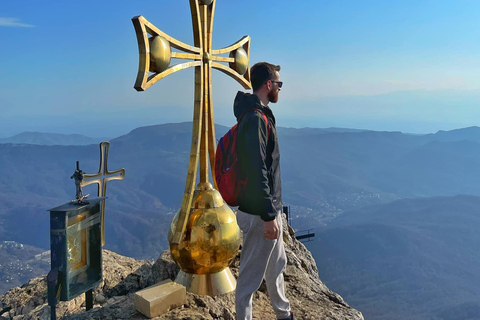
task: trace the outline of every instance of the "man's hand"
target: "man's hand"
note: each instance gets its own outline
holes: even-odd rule
[[[277,224],[276,220],[271,220],[273,221],[265,221],[264,224],[264,237],[268,239],[274,240],[279,238],[280,231]]]

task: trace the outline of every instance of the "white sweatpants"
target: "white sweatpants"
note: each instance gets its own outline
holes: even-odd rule
[[[237,222],[240,228],[243,232],[243,244],[241,252],[239,275],[237,280],[236,295],[236,316],[238,320],[252,320],[252,298],[253,294],[261,285],[263,278],[265,278],[268,291],[273,309],[278,319],[287,318],[290,316],[290,304],[285,295],[285,290],[283,272],[287,264],[283,240],[282,220],[279,213],[276,218],[280,232],[279,240],[272,240],[264,238],[264,221],[258,216],[250,214],[237,210]]]

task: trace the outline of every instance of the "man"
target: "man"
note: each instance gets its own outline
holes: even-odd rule
[[[237,155],[242,175],[247,178],[245,189],[237,214],[237,221],[240,228],[243,232],[243,242],[236,293],[236,315],[239,320],[252,320],[252,295],[260,286],[264,277],[272,305],[278,319],[293,319],[293,314],[290,309],[290,304],[285,295],[283,272],[286,266],[286,258],[282,234],[282,224],[281,213],[283,205],[281,197],[280,158],[275,121],[272,111],[268,106],[269,102],[276,103],[282,86],[279,72],[281,67],[265,62],[261,62],[254,65],[251,69],[251,79],[253,90],[253,94],[238,92],[234,102],[234,113],[238,121],[237,144]]]

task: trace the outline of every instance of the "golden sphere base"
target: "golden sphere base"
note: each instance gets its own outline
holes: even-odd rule
[[[211,274],[190,274],[180,270],[174,282],[185,286],[187,291],[194,294],[214,296],[224,294],[235,290],[236,286],[236,280],[231,271],[228,267],[219,272]]]

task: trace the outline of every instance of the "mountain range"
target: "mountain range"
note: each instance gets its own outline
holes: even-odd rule
[[[477,231],[480,227],[480,196],[460,195],[451,197],[440,197],[409,199],[402,199],[387,204],[368,207],[344,213],[329,223],[326,227],[316,230],[316,237],[314,241],[306,243],[317,261],[320,276],[330,288],[339,293],[353,306],[362,311],[366,319],[410,319],[414,320],[433,319],[480,319],[480,275],[477,271],[480,265],[480,235]]]
[[[281,153],[284,204],[291,206],[291,223],[296,230],[316,228],[316,238],[309,246],[317,260],[321,278],[355,307],[366,314],[366,319],[396,319],[393,314],[409,316],[397,319],[468,319],[467,315],[478,310],[477,278],[473,273],[479,262],[475,253],[477,221],[475,208],[480,202],[477,184],[480,179],[480,127],[471,127],[425,135],[344,129],[278,128]],[[113,181],[108,184],[106,218],[106,248],[131,257],[154,259],[167,248],[167,233],[174,214],[181,204],[191,143],[191,123],[174,123],[138,128],[127,134],[111,140],[108,164],[110,170],[126,168],[126,178],[122,181]],[[0,145],[0,240],[14,241],[46,250],[49,246],[49,209],[73,199],[75,191],[72,175],[77,159],[85,173],[97,173],[99,163],[99,147],[95,144],[82,146],[43,145],[4,143]],[[216,125],[217,136],[223,135],[229,128]],[[96,189],[92,185],[83,191],[96,196]],[[461,314],[465,317],[447,316]]]
[[[22,132],[22,133],[6,138],[0,138],[0,143],[23,144],[46,145],[86,145],[98,143],[102,141],[108,140],[108,138],[93,138],[78,134],[58,134],[52,133],[30,132]]]
[[[480,158],[480,127],[465,129],[428,135],[412,135],[395,132],[362,131],[358,132],[332,132],[327,130],[307,128],[303,129],[279,128],[279,137],[282,156],[282,178],[285,204],[293,207],[292,213],[296,218],[293,223],[299,229],[324,225],[333,218],[345,211],[408,197],[449,196],[460,194],[480,195],[476,185],[480,178],[480,172],[477,168]],[[106,218],[107,248],[137,258],[153,258],[165,249],[166,233],[172,217],[181,203],[188,163],[192,123],[178,123],[137,128],[126,135],[111,140],[108,165],[110,170],[126,168],[126,180],[109,182]],[[3,221],[0,228],[3,239],[48,248],[48,209],[71,200],[75,193],[74,184],[70,177],[75,169],[75,162],[79,160],[81,169],[87,173],[97,173],[99,164],[99,145],[75,146],[51,146],[20,144],[0,144],[0,217]],[[221,136],[229,128],[216,125],[217,136]],[[85,189],[85,193],[96,194],[96,188],[92,186]]]

